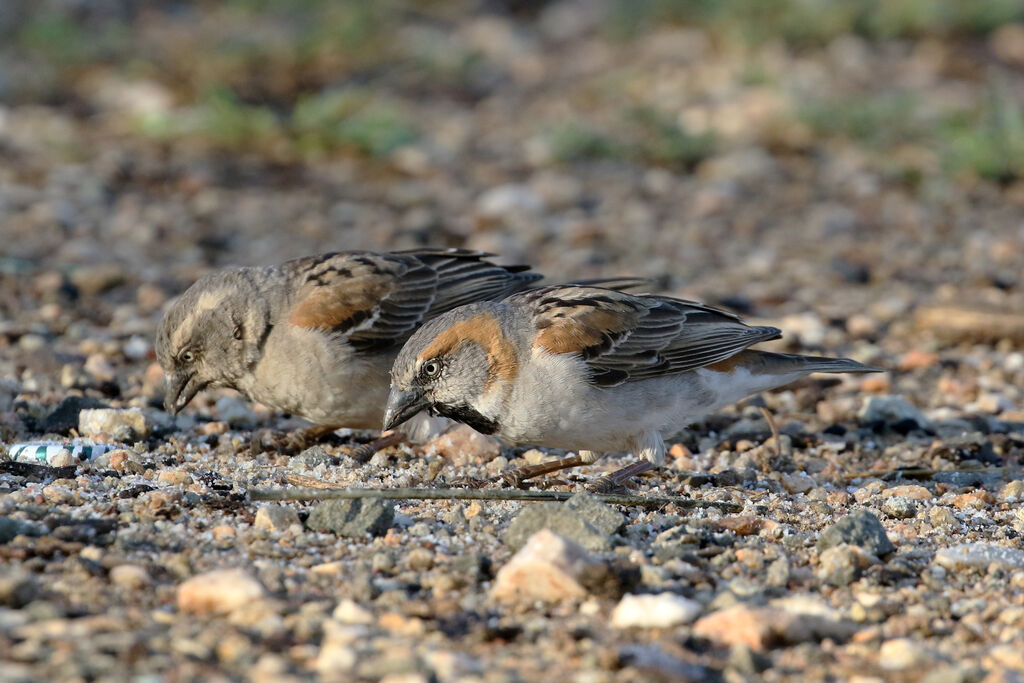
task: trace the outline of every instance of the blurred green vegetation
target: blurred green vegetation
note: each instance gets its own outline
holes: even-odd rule
[[[58,102],[71,99],[80,75],[99,68],[160,83],[171,94],[175,107],[164,114],[147,114],[137,123],[139,133],[160,140],[194,140],[221,148],[307,159],[335,153],[354,153],[380,159],[426,135],[415,115],[418,100],[439,97],[469,107],[515,80],[478,49],[447,34],[470,13],[500,12],[503,5],[476,0],[244,0],[155,2],[142,8],[129,2],[52,3],[12,0],[18,6],[20,21],[0,21],[0,43],[53,74],[55,97],[33,89],[30,96]],[[823,51],[837,37],[852,34],[869,42],[937,38],[972,49],[999,25],[1024,20],[1024,2],[1016,0],[605,0],[607,12],[598,34],[639,43],[659,24],[684,25],[704,32],[714,45],[742,55],[744,66],[734,77],[741,87],[776,89],[785,87],[784,74],[759,58],[760,45],[780,44],[790,51]],[[864,148],[884,161],[893,147],[919,147],[938,160],[936,173],[972,175],[1001,182],[1024,177],[1024,109],[1013,86],[994,72],[988,77],[986,96],[959,108],[935,107],[923,91],[874,83],[837,87],[836,94],[809,96],[795,102],[795,118],[812,132],[815,143],[839,140]],[[593,110],[581,106],[583,117],[539,120],[540,137],[554,162],[571,163],[605,159],[687,170],[722,147],[722,141],[686,130],[677,112],[645,104],[628,95],[629,70],[613,70],[588,84],[597,97]],[[527,12],[515,15],[514,21],[528,23],[536,19]]]
[[[635,37],[654,24],[667,22],[699,27],[721,40],[755,43],[777,40],[796,46],[822,45],[842,35],[851,34],[871,39],[906,38],[984,33],[1007,22],[1024,18],[1024,5],[1018,0],[614,0],[609,29],[621,36]]]

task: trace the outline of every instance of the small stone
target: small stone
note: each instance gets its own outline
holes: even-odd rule
[[[98,409],[108,407],[105,403],[94,398],[79,396],[71,396],[62,400],[57,406],[43,421],[42,430],[47,433],[67,434],[70,430],[78,428],[80,413],[86,409]]]
[[[425,571],[431,569],[434,565],[434,554],[430,551],[423,548],[416,548],[409,552],[406,560],[410,569],[417,571]]]
[[[954,497],[951,501],[954,507],[963,510],[981,510],[986,508],[991,503],[995,501],[992,496],[988,491],[982,490],[978,490],[962,494]]]
[[[221,569],[194,576],[180,585],[177,592],[177,603],[179,610],[198,614],[227,613],[261,599],[265,596],[265,590],[262,584],[247,572],[241,569]]]
[[[339,602],[332,614],[332,618],[344,624],[357,624],[368,625],[375,622],[375,618],[371,612],[354,601],[350,599],[346,599]]]
[[[116,566],[110,569],[109,577],[112,584],[125,588],[133,590],[140,589],[151,584],[151,577],[145,568],[141,566],[132,564],[125,564]]]
[[[922,413],[905,398],[901,396],[891,395],[869,397],[858,413],[858,419],[863,424],[870,424],[880,422],[890,426],[906,422],[914,422],[920,427],[926,427],[929,423]]]
[[[1013,480],[1003,486],[999,493],[999,500],[1005,502],[1018,502],[1024,495],[1024,481],[1020,480]]]
[[[233,539],[237,534],[236,530],[232,526],[223,524],[212,527],[210,530],[211,535],[217,540]]]
[[[334,462],[334,457],[330,454],[321,446],[317,445],[304,450],[289,461],[289,467],[296,469],[312,469],[321,465],[331,466]]]
[[[885,499],[882,503],[881,507],[883,512],[890,517],[896,519],[908,519],[914,517],[917,512],[917,506],[913,499],[901,496],[892,496]]]
[[[293,508],[285,505],[264,505],[258,509],[255,517],[254,524],[255,528],[273,531],[282,531],[287,530],[290,526],[301,524],[298,514]]]
[[[40,586],[35,576],[17,567],[9,566],[0,569],[0,605],[17,609],[23,607],[37,598],[41,592]]]
[[[544,208],[544,203],[540,196],[527,185],[507,184],[489,189],[479,197],[476,204],[477,212],[486,218],[499,218],[513,214],[522,214],[533,215],[541,213]]]
[[[144,471],[144,467],[136,460],[134,453],[125,449],[117,449],[109,453],[109,464],[112,469],[118,472],[127,473],[140,474]]]
[[[161,483],[179,486],[187,486],[193,483],[192,477],[186,472],[182,470],[162,470],[157,477],[157,481]]]
[[[843,544],[824,550],[819,557],[820,568],[817,576],[825,582],[831,585],[840,587],[848,585],[860,578],[863,569],[872,563],[863,550],[856,546]]]
[[[934,507],[929,512],[929,518],[932,525],[938,527],[953,525],[958,521],[954,513],[946,507]]]
[[[314,507],[307,521],[307,528],[316,531],[329,531],[344,537],[362,537],[368,533],[377,536],[384,535],[394,522],[394,507],[390,502],[377,499],[355,499],[353,500],[330,500],[319,504]]]
[[[871,553],[880,557],[895,551],[895,547],[888,537],[878,518],[866,509],[862,509],[848,515],[823,531],[820,536],[817,545],[820,551],[845,543],[859,546]]]
[[[908,638],[897,638],[883,642],[879,650],[879,665],[888,670],[901,670],[915,668],[930,661],[933,657],[920,644]]]
[[[611,613],[610,625],[615,628],[669,628],[692,622],[700,614],[702,607],[700,603],[671,593],[661,593],[653,595],[625,595]]]
[[[603,533],[611,535],[620,532],[626,523],[626,517],[610,506],[600,501],[592,494],[585,492],[578,492],[565,501],[565,506],[584,518],[593,526]]]
[[[497,573],[491,591],[492,597],[500,602],[516,602],[531,603],[535,601],[553,602],[580,599],[587,595],[587,591],[579,580],[592,561],[583,547],[546,529],[542,529],[533,535],[523,546]]]
[[[926,487],[918,485],[901,485],[886,489],[881,493],[885,496],[900,497],[918,500],[929,500],[934,496]]]
[[[934,563],[951,570],[964,569],[985,569],[994,564],[1008,571],[1024,569],[1024,550],[1009,548],[983,543],[972,543],[938,549],[935,555]]]
[[[774,646],[819,640],[823,638],[831,638],[838,641],[848,639],[857,629],[857,625],[837,618],[825,610],[814,612],[802,609],[788,609],[780,607],[753,607],[742,604],[717,611],[698,620],[694,626],[693,634],[728,646],[744,645],[756,651],[762,651]]]
[[[919,350],[911,350],[904,354],[898,362],[898,369],[905,372],[926,369],[938,363],[940,357],[936,353]]]
[[[100,408],[98,409],[84,409],[79,413],[78,428],[80,434],[87,437],[98,437],[102,436],[124,442],[147,437],[150,431],[150,427],[143,412],[138,409],[114,409]]]
[[[768,586],[777,587],[786,587],[790,579],[790,570],[788,557],[782,556],[770,564],[766,573],[765,579]]]
[[[425,446],[425,453],[439,455],[458,467],[488,462],[501,455],[502,443],[493,437],[481,434],[466,425],[459,425],[436,438]]]
[[[0,543],[6,543],[12,540],[19,535],[30,536],[41,536],[45,534],[47,530],[45,527],[27,521],[0,516]]]
[[[781,484],[789,493],[805,493],[814,488],[816,484],[813,478],[802,472],[796,472],[792,473],[783,473],[781,476]]]
[[[87,358],[83,366],[84,370],[98,382],[111,382],[115,380],[116,376],[114,369],[106,355],[99,353],[94,353]]]
[[[549,456],[544,452],[538,449],[530,449],[521,455],[522,458],[526,461],[527,465],[537,465],[547,460]]]
[[[587,518],[564,504],[555,502],[535,503],[524,506],[512,521],[504,534],[503,541],[514,550],[522,548],[531,537],[542,529],[548,529],[591,551],[603,551],[610,550],[612,546],[610,535],[601,531],[589,522]]]

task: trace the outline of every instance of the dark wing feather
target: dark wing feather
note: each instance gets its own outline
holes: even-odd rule
[[[578,353],[592,370],[591,383],[603,386],[689,371],[723,361],[756,343],[781,336],[778,328],[747,326],[736,315],[701,303],[654,295],[633,295],[595,287],[555,286],[516,295],[516,299],[533,306],[533,319],[536,330],[534,345],[553,353]]]
[[[289,262],[283,266],[292,278],[298,280],[297,293],[288,318],[294,324],[336,334],[344,334],[357,350],[385,348],[402,342],[423,322],[457,306],[474,301],[499,298],[521,289],[540,278],[539,274],[527,272],[529,266],[498,266],[484,259],[489,253],[452,249],[425,249],[389,253],[355,252],[330,253]]]

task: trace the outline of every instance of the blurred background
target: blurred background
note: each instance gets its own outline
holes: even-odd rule
[[[1019,410],[1023,303],[1024,226],[1024,8],[1018,0],[565,0],[363,1],[353,0],[4,0],[0,33],[0,372],[48,402],[74,388],[121,396],[156,395],[150,343],[162,304],[208,270],[230,264],[266,264],[325,250],[451,245],[494,251],[506,262],[529,262],[553,280],[610,275],[648,275],[664,291],[728,306],[748,317],[773,321],[790,333],[782,348],[824,349],[920,374],[870,380],[873,392],[936,387],[918,398],[932,407],[974,405],[992,412]],[[977,369],[997,372],[995,393]]]

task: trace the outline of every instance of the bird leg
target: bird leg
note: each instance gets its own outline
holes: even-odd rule
[[[778,459],[782,454],[778,428],[770,411],[764,406],[759,406],[760,411],[770,429],[772,437],[775,455]]]
[[[594,493],[608,493],[613,491],[633,476],[640,474],[656,467],[653,463],[647,460],[640,460],[600,478],[592,482],[586,486],[587,490]]]
[[[358,462],[363,463],[368,461],[379,451],[385,448],[401,443],[407,439],[403,432],[394,430],[383,434],[380,438],[355,448],[350,452],[350,456]]]
[[[578,454],[550,462],[521,467],[505,472],[501,475],[502,482],[509,486],[517,488],[524,482],[530,479],[547,474],[569,468],[591,464],[600,458],[601,454],[593,451],[581,450]]]
[[[254,432],[251,442],[251,449],[255,454],[269,450],[274,450],[284,454],[297,454],[333,433],[338,427],[327,425],[315,425],[308,428],[296,430],[286,434],[272,434],[267,437]]]

